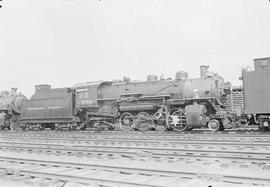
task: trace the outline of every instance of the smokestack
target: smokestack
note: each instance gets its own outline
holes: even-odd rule
[[[203,65],[201,65],[200,68],[200,74],[201,78],[204,78],[208,76],[209,72],[208,73],[209,66]]]

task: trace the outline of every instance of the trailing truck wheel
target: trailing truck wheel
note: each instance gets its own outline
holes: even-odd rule
[[[214,119],[213,119],[209,121],[208,124],[208,128],[212,131],[219,131],[221,128],[221,124],[218,120]]]
[[[45,129],[45,125],[41,124],[38,125],[39,130],[44,130]]]
[[[50,127],[51,130],[55,130],[56,129],[56,125],[54,124],[53,123]]]
[[[120,128],[125,131],[129,131],[133,128],[134,118],[132,114],[128,112],[123,113],[120,117],[119,124],[120,124]]]
[[[154,115],[155,119],[156,117],[155,122],[156,123],[152,126],[156,129],[154,130],[161,131],[165,131],[167,128],[166,119],[166,115],[164,113],[160,112],[156,112]]]
[[[149,130],[152,125],[152,121],[153,122],[150,118],[149,120],[149,114],[145,112],[142,112],[138,113],[136,117],[135,124],[136,129],[140,130],[141,131],[145,131]]]
[[[179,131],[184,131],[188,129],[188,126],[185,116],[183,116],[183,114],[179,111],[175,111],[169,118],[169,124],[174,130]]]

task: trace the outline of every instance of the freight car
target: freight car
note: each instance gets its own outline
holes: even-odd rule
[[[255,70],[252,71],[245,69],[242,70],[243,89],[244,99],[244,110],[245,114],[249,117],[249,121],[253,123],[259,125],[260,130],[270,130],[270,88],[269,84],[270,80],[270,57],[266,58],[262,58],[254,59]]]
[[[21,112],[21,105],[22,101],[26,100],[26,97],[20,93],[17,93],[17,89],[16,88],[12,88],[10,92],[8,91],[2,91],[0,97],[0,128],[1,130],[7,128],[13,130],[19,125],[20,116]]]
[[[49,127],[52,129],[61,128],[73,128],[84,129],[88,127],[113,129],[117,127],[118,121],[121,129],[126,130],[137,129],[143,131],[151,129],[162,131],[169,129],[180,131],[188,130],[194,128],[207,127],[214,131],[232,127],[224,108],[225,99],[230,90],[230,84],[224,82],[222,77],[214,73],[208,72],[208,66],[201,66],[201,77],[194,79],[190,79],[187,73],[182,71],[178,72],[174,80],[168,79],[169,80],[162,79],[158,80],[156,76],[151,75],[147,77],[147,81],[131,81],[128,79],[119,82],[107,81],[102,81],[76,84],[71,88],[61,88],[53,89],[48,85],[42,85],[36,86],[36,91],[29,101],[24,102],[21,119],[22,126],[31,128],[36,127],[42,128]]]

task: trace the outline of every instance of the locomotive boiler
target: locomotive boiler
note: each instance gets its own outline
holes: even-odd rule
[[[21,111],[21,104],[25,99],[26,101],[26,97],[20,93],[17,93],[17,89],[16,88],[12,88],[10,92],[8,91],[2,91],[0,97],[0,129],[9,128],[7,129],[15,130],[15,129],[19,124],[20,117]]]
[[[230,84],[224,82],[222,77],[214,73],[208,71],[209,66],[201,66],[201,77],[190,80],[187,73],[183,71],[177,72],[174,80],[170,79],[159,79],[153,75],[148,76],[146,81],[131,81],[127,78],[122,81],[100,81],[76,84],[71,88],[63,88],[51,89],[49,86],[36,92],[29,101],[25,102],[23,106],[22,121],[27,126],[39,126],[40,128],[49,127],[53,129],[61,127],[84,129],[88,127],[92,127],[102,129],[106,128],[111,129],[118,128],[118,122],[121,129],[126,130],[137,129],[143,131],[151,129],[161,131],[168,129],[173,129],[179,131],[189,130],[193,128],[208,127],[212,130],[215,131],[230,127],[224,111],[224,105],[225,99],[230,90]]]

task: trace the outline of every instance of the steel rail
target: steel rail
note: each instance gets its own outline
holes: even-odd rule
[[[146,174],[167,175],[178,176],[182,178],[191,179],[196,178],[199,176],[212,176],[211,174],[188,172],[164,170],[160,170],[143,168],[143,169],[139,168],[112,166],[93,164],[88,164],[76,163],[66,162],[46,161],[33,159],[29,160],[30,159],[16,158],[4,157],[0,156],[0,159],[4,160],[8,160],[14,162],[14,161],[22,163],[23,162],[44,164],[47,165],[62,166],[64,165],[70,167],[82,167],[89,168],[93,167],[103,169],[121,171],[126,172]],[[52,174],[44,172],[30,171],[23,169],[19,169],[19,174],[25,174],[33,176],[46,177],[53,178],[57,178],[61,180],[78,180],[78,182],[96,181],[109,182],[120,184],[139,185],[143,185],[132,182],[113,181],[104,179],[103,180],[99,180],[91,178],[69,176],[60,174]],[[270,185],[270,178],[256,177],[237,176],[227,175],[222,175],[221,178],[223,182],[241,184],[245,183],[259,185]],[[7,168],[0,166],[1,169],[5,170]],[[7,169],[7,171],[10,170],[12,171],[12,169]],[[154,186],[145,184],[147,185],[144,186]],[[156,186],[158,185],[153,185]],[[160,185],[163,186],[165,185]]]
[[[187,144],[202,145],[220,145],[241,146],[260,146],[269,147],[270,145],[270,141],[268,140],[263,141],[259,140],[245,139],[238,140],[216,139],[160,139],[138,138],[122,138],[116,137],[118,138],[106,137],[101,139],[97,139],[100,137],[84,138],[75,138],[77,137],[63,138],[53,137],[47,138],[39,137],[41,138],[35,137],[31,137],[31,141],[35,140],[38,141],[60,141],[81,142],[114,142],[135,143],[159,143],[180,144],[181,142],[181,145]],[[10,138],[10,137],[7,139],[14,140],[24,140],[24,141],[28,138],[24,137],[14,137]],[[3,142],[4,137],[0,137],[0,143]],[[243,143],[246,141],[248,143]]]
[[[214,150],[183,149],[158,148],[146,147],[130,147],[108,146],[76,146],[74,149],[74,146],[50,145],[52,147],[48,147],[47,148],[48,144],[36,144],[18,143],[15,145],[1,145],[0,150],[4,148],[13,150],[17,150],[22,151],[23,149],[29,151],[35,150],[37,153],[40,149],[45,152],[56,152],[59,154],[64,153],[62,154],[70,153],[68,154],[74,153],[81,156],[83,154],[88,155],[93,153],[98,154],[115,154],[120,155],[123,157],[130,157],[130,155],[136,156],[141,155],[145,156],[146,155],[153,157],[176,157],[199,158],[226,159],[241,161],[248,162],[261,163],[265,163],[270,162],[270,154],[265,153],[236,151]],[[40,147],[44,145],[46,147]]]
[[[239,130],[231,131],[219,132],[205,131],[195,130],[191,132],[190,131],[180,132],[174,132],[169,131],[161,132],[152,131],[154,132],[149,131],[145,132],[133,131],[125,132],[127,131],[49,131],[45,130],[43,131],[14,131],[0,131],[0,134],[9,134],[7,135],[13,134],[13,135],[18,133],[19,135],[22,134],[27,134],[38,135],[42,134],[46,135],[51,134],[58,134],[62,133],[74,135],[79,134],[77,135],[97,134],[105,135],[112,134],[134,134],[138,135],[140,134],[147,135],[162,136],[166,135],[167,136],[181,136],[185,135],[208,136],[206,135],[218,136],[222,135],[223,136],[234,136],[236,135],[246,137],[246,136],[259,137],[269,137],[269,132],[260,131],[256,131],[256,134],[252,133],[249,131],[244,131],[245,134]]]

